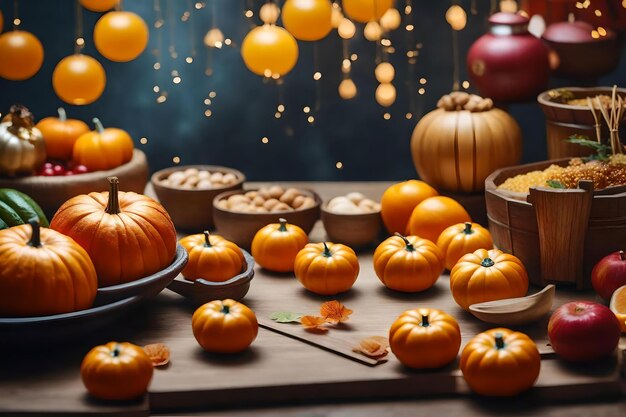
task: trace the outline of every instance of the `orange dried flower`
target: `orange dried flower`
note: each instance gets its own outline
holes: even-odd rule
[[[305,330],[313,332],[325,332],[329,329],[322,327],[327,321],[322,317],[312,316],[303,316],[300,321]]]
[[[323,303],[320,309],[320,314],[325,320],[327,322],[331,324],[337,324],[348,320],[353,311],[347,308],[337,300],[327,302]]]
[[[159,366],[163,366],[169,363],[170,355],[170,350],[165,344],[161,343],[157,343],[153,344],[149,344],[143,347],[145,352],[152,361],[153,366],[157,367]]]
[[[371,358],[377,359],[381,359],[388,355],[389,343],[388,338],[380,336],[372,336],[367,338],[360,341],[358,346],[353,349],[353,351],[360,353]]]

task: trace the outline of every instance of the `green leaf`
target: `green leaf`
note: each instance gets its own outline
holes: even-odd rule
[[[590,140],[586,137],[578,135],[574,135],[565,140],[568,142],[576,144],[593,149],[596,153],[596,155],[592,155],[586,159],[593,160],[606,160],[611,153],[612,155],[612,150],[610,146],[596,141]]]
[[[285,311],[280,312],[275,312],[270,315],[270,319],[271,319],[279,323],[299,323],[304,314]]]
[[[560,189],[564,189],[566,188],[564,184],[557,180],[556,180],[551,179],[546,181],[547,185],[552,188]]]

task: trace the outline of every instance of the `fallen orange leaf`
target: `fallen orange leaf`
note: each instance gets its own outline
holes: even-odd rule
[[[348,320],[353,311],[347,308],[337,300],[327,302],[323,303],[320,309],[320,315],[324,318],[326,322],[333,324],[344,322]]]
[[[325,332],[329,329],[321,326],[326,322],[323,317],[311,316],[303,316],[300,321],[305,330],[315,332]]]
[[[387,337],[377,336],[373,336],[367,338],[360,341],[358,346],[354,348],[353,347],[353,351],[360,353],[371,358],[380,359],[384,357],[388,354],[389,343]]]
[[[170,362],[169,361],[170,357],[170,350],[165,344],[161,343],[157,343],[153,344],[149,344],[143,347],[144,351],[148,355],[152,362],[154,367],[163,366]]]

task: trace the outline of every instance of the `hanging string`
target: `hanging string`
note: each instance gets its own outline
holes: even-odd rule
[[[452,91],[460,91],[460,67],[459,56],[458,35],[458,31],[451,27],[452,37],[451,36],[452,42],[453,64],[453,80]],[[458,0],[452,0],[452,5],[458,5]],[[493,3],[495,4],[495,0]]]
[[[13,30],[18,30],[19,25],[21,24],[21,20],[19,17],[19,7],[18,0],[14,0],[13,5]]]
[[[168,51],[171,59],[175,60],[178,58],[178,54],[176,50],[175,41],[175,26],[174,7],[173,0],[167,0],[167,16],[169,24],[169,28],[168,32],[169,36],[169,42]]]
[[[472,15],[476,15],[478,14],[477,5],[477,0],[472,0],[470,6],[470,11]]]
[[[123,0],[118,0],[117,4],[116,4],[114,9],[117,11],[122,11],[123,9]]]
[[[75,3],[76,23],[75,21],[76,27],[76,33],[74,49],[74,54],[80,54],[84,47],[85,41],[83,35],[83,9],[79,1],[80,0],[76,0]]]
[[[416,114],[415,83],[415,69],[417,58],[417,52],[414,46],[413,31],[405,31],[405,36],[407,48],[407,76],[406,83],[409,99],[409,111],[406,115],[406,119],[410,119]],[[410,12],[412,8],[411,0],[406,0],[405,7],[404,21],[403,28],[412,23],[412,16]],[[409,13],[405,12],[409,11]]]
[[[314,110],[317,114],[320,110],[321,106],[321,76],[319,58],[319,42],[314,42],[313,49],[313,59],[314,75],[313,75],[315,83],[315,101]]]
[[[167,92],[159,86],[159,71],[162,65],[163,47],[163,29],[165,22],[162,11],[161,0],[154,0],[153,7],[155,20],[153,25],[156,31],[156,39],[157,47],[152,51],[155,58],[155,61],[152,68],[157,72],[155,85],[153,87],[153,92],[158,95],[156,99],[158,104],[165,102],[167,98]]]
[[[196,56],[197,51],[196,50],[196,43],[194,31],[194,20],[191,15],[191,11],[193,10],[192,0],[187,0],[188,9],[189,17],[188,16],[189,30],[190,44],[191,46],[190,51],[190,55],[186,59],[187,64],[191,64]]]
[[[490,5],[490,15],[496,13],[498,10],[497,0],[491,0]]]

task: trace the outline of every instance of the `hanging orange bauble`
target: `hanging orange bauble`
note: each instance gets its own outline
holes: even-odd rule
[[[373,20],[379,20],[393,4],[394,0],[343,0],[342,4],[345,14],[352,19],[361,23],[366,23]]]
[[[332,3],[328,0],[287,0],[282,9],[282,20],[285,27],[296,39],[304,41],[316,41],[325,37],[332,30]]]
[[[44,54],[43,46],[37,37],[29,32],[19,30],[15,30],[0,35],[0,77],[10,80],[25,80],[35,75],[39,70],[43,64]]]
[[[91,11],[98,12],[104,12],[110,10],[119,4],[119,0],[80,0],[81,5],[85,8]]]
[[[288,31],[281,27],[266,24],[255,28],[250,31],[244,39],[241,48],[241,53],[245,64],[254,74],[270,77],[282,76],[288,73],[296,64],[298,57],[298,46],[296,40]]]
[[[104,90],[106,83],[106,77],[105,70],[99,62],[90,56],[80,54],[76,54],[63,58],[57,65],[53,73],[52,83],[55,92],[64,102],[75,105],[83,105],[92,103],[99,98]]]
[[[104,15],[99,19],[94,28],[94,42],[97,50],[105,57],[112,61],[121,62],[127,62],[133,60],[143,52],[148,43],[149,32],[148,27],[144,20],[138,15],[132,12],[122,11],[114,11]]]

